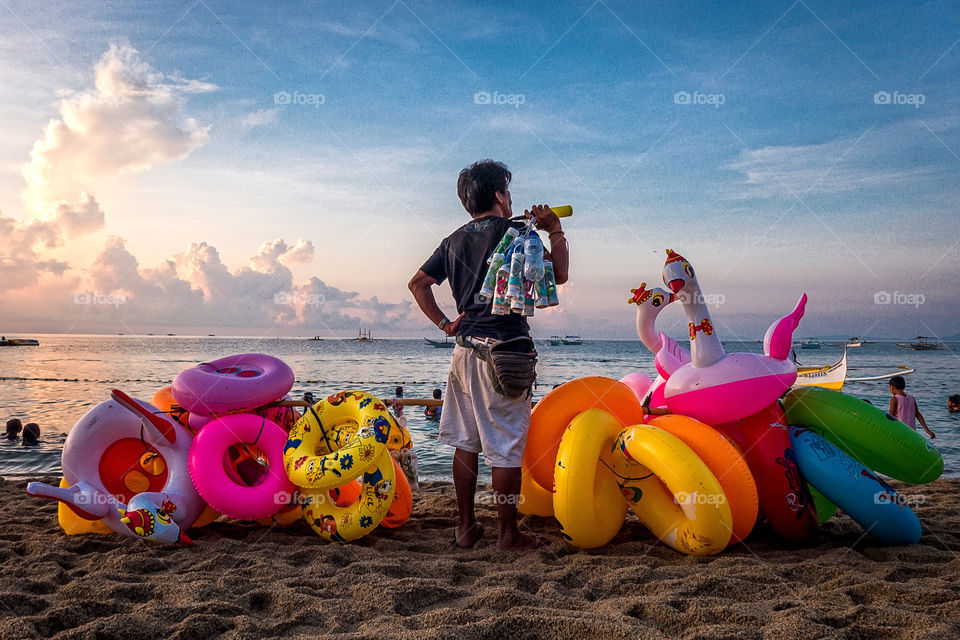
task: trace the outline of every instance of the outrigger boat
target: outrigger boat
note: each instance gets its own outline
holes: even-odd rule
[[[3,338],[0,342],[0,346],[39,346],[39,342],[35,339],[15,339],[13,338],[9,339]]]
[[[920,351],[923,350],[944,350],[944,345],[935,338],[924,336],[918,336],[914,340],[908,343],[896,343],[896,346]]]
[[[839,391],[843,388],[845,382],[867,382],[885,380],[900,375],[907,375],[915,373],[915,369],[902,366],[898,366],[897,371],[880,375],[847,378],[847,352],[845,348],[843,355],[837,363],[822,367],[797,367],[798,375],[793,387],[810,386],[817,386]]]
[[[818,367],[797,367],[797,379],[794,385],[795,387],[804,386],[817,386],[839,391],[843,386],[846,379],[847,365],[847,353],[845,348],[844,352],[840,360],[836,363],[828,366]]]
[[[435,348],[452,348],[455,346],[455,342],[452,342],[447,339],[440,341],[432,340],[428,338],[424,337],[424,341]]]
[[[560,336],[555,335],[550,337],[549,341],[551,346],[559,346],[562,344],[562,340]]]

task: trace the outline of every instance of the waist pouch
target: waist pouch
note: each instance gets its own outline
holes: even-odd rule
[[[531,395],[531,389],[536,379],[537,352],[533,340],[527,336],[521,336],[502,341],[490,338],[482,342],[475,342],[462,336],[457,336],[457,344],[474,350],[485,363],[488,376],[495,391],[504,397],[515,398]]]

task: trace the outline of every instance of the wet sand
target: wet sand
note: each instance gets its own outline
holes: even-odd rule
[[[825,524],[818,539],[803,547],[790,547],[761,523],[744,545],[738,545],[713,558],[685,557],[657,542],[631,516],[614,542],[596,551],[578,551],[561,539],[554,519],[524,517],[522,526],[545,539],[547,547],[524,555],[497,551],[495,510],[488,500],[477,509],[487,534],[473,550],[452,547],[455,507],[452,485],[441,482],[422,483],[411,522],[397,530],[379,529],[356,544],[324,544],[302,521],[287,529],[219,522],[192,532],[194,547],[169,547],[107,535],[65,536],[56,522],[56,504],[26,496],[24,481],[0,481],[0,638],[123,638],[127,640],[166,638],[625,638],[950,638],[960,636],[960,480],[944,480],[922,487],[894,486],[924,502],[915,508],[925,528],[921,544],[888,548],[871,541],[853,521],[842,514]]]

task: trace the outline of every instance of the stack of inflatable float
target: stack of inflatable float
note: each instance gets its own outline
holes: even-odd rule
[[[160,542],[191,542],[185,531],[208,524],[221,516],[269,524],[289,525],[303,517],[324,539],[340,541],[357,539],[380,524],[397,527],[406,522],[413,506],[409,482],[388,452],[409,453],[412,443],[408,431],[398,424],[379,399],[355,390],[336,394],[310,407],[301,419],[290,407],[278,406],[294,385],[294,373],[282,360],[263,354],[238,354],[189,368],[177,376],[172,385],[156,392],[151,403],[136,400],[117,390],[81,418],[68,435],[62,455],[63,478],[58,488],[33,481],[27,488],[29,494],[60,501],[58,519],[66,533],[113,533]]]
[[[803,316],[807,298],[803,295],[792,313],[774,323],[765,334],[763,354],[725,352],[690,262],[669,249],[662,277],[669,290],[640,286],[628,302],[637,304],[637,330],[642,343],[655,354],[656,380],[636,371],[619,381],[600,377],[581,378],[562,385],[547,394],[534,408],[524,461],[521,512],[558,518],[563,536],[578,548],[603,546],[618,534],[628,508],[661,541],[684,554],[711,555],[748,536],[761,513],[779,536],[792,543],[808,540],[840,507],[877,540],[891,545],[918,541],[922,530],[915,514],[878,473],[911,483],[933,482],[943,472],[943,458],[921,435],[868,403],[838,392],[817,388],[790,389],[796,379],[796,367],[789,359],[793,333]],[[678,300],[688,319],[690,352],[654,328],[657,317],[665,306]],[[671,415],[652,416],[648,408],[668,410]]]

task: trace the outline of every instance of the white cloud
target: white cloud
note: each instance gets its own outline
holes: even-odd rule
[[[45,209],[51,202],[75,197],[80,191],[88,191],[104,178],[143,171],[155,165],[177,160],[208,141],[208,129],[183,113],[184,95],[213,91],[218,87],[208,83],[161,73],[142,60],[138,52],[128,46],[112,45],[94,67],[94,88],[69,95],[61,100],[59,117],[51,119],[31,150],[31,161],[22,168],[27,187],[24,196],[28,208],[33,211]]]
[[[68,269],[67,263],[54,259],[42,257],[41,252],[45,249],[53,249],[63,245],[65,239],[99,229],[104,225],[104,215],[94,197],[82,193],[76,205],[60,202],[53,204],[42,218],[23,223],[0,215],[0,290],[20,289],[31,286],[45,273],[61,275]]]
[[[914,123],[901,123],[892,127],[867,132],[860,138],[845,138],[819,144],[792,146],[767,146],[755,150],[743,149],[735,160],[723,167],[740,172],[744,178],[734,197],[801,197],[806,194],[833,194],[869,188],[886,188],[916,181],[936,171],[936,167],[912,167],[904,170],[902,163],[892,161],[891,150],[902,148],[918,135],[927,133]]]
[[[278,108],[260,110],[249,113],[242,117],[240,121],[241,125],[248,128],[267,125],[276,122],[278,115]]]
[[[301,239],[291,246],[280,240],[265,242],[249,261],[250,265],[231,271],[221,260],[218,250],[205,242],[193,243],[184,251],[173,256],[158,268],[144,269],[127,249],[122,238],[111,237],[90,268],[89,290],[105,295],[119,294],[124,303],[115,307],[85,306],[74,313],[98,315],[129,327],[158,326],[217,326],[263,328],[271,327],[302,328],[315,333],[352,330],[360,323],[383,330],[419,326],[410,303],[387,303],[333,287],[314,277],[301,284],[295,284],[287,263],[302,262],[313,257],[312,243]]]
[[[42,255],[42,251],[61,247],[66,240],[100,230],[105,226],[105,215],[89,189],[104,179],[145,170],[157,164],[177,160],[208,140],[208,130],[183,113],[184,95],[215,90],[215,85],[159,72],[141,59],[137,51],[127,46],[112,45],[94,66],[94,88],[77,93],[70,91],[60,92],[59,117],[50,120],[33,146],[30,162],[22,167],[26,188],[24,197],[31,219],[23,221],[0,217],[0,289],[11,290],[32,286],[45,274],[61,276],[71,267],[66,262]]]

